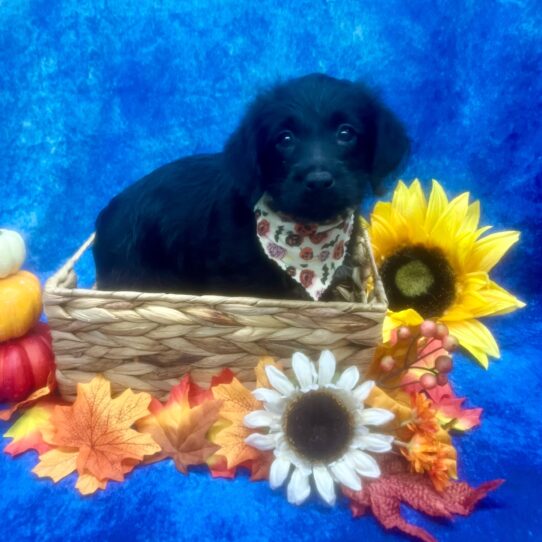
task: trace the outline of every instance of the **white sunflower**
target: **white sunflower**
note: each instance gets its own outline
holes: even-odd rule
[[[314,364],[302,353],[295,353],[292,358],[292,367],[299,385],[294,385],[285,374],[271,364],[264,367],[272,388],[258,388],[252,392],[255,398],[262,402],[265,410],[253,411],[244,417],[245,427],[257,429],[268,429],[267,433],[254,432],[245,439],[248,444],[260,450],[273,450],[275,457],[270,470],[270,486],[274,489],[282,486],[292,471],[287,490],[288,501],[298,505],[305,501],[311,493],[311,475],[317,491],[324,501],[333,506],[336,499],[335,482],[355,491],[362,490],[362,477],[377,478],[381,473],[378,463],[368,452],[377,453],[389,452],[394,438],[388,435],[371,432],[368,427],[386,424],[394,418],[393,412],[378,408],[364,408],[364,402],[374,386],[374,381],[367,381],[356,387],[360,376],[357,367],[348,367],[335,382],[336,359],[330,351],[325,351],[320,355],[317,372]]]

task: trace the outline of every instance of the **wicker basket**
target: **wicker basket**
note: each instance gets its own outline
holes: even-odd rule
[[[74,265],[93,242],[92,235],[68,262],[46,282],[44,296],[45,311],[52,331],[57,368],[56,375],[61,396],[71,401],[75,397],[77,382],[86,382],[100,372],[110,380],[115,391],[130,387],[134,390],[149,392],[162,399],[188,370],[199,385],[208,385],[212,376],[225,367],[231,368],[240,380],[250,386],[254,385],[254,368],[260,356],[269,355],[280,359],[288,373],[290,369],[290,355],[297,350],[314,356],[324,349],[331,349],[339,362],[358,365],[363,373],[371,361],[375,347],[380,339],[383,320],[387,306],[385,294],[378,276],[366,232],[361,232],[356,244],[364,255],[373,286],[369,295],[363,294],[360,302],[326,302],[275,300],[236,297],[179,295],[130,292],[114,292],[78,288]]]

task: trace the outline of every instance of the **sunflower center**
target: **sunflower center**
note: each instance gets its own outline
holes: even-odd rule
[[[429,267],[419,260],[414,260],[404,265],[397,270],[395,277],[395,282],[398,289],[408,297],[415,297],[427,292],[434,282],[434,278]]]
[[[284,429],[285,435],[291,446],[301,455],[310,461],[320,461],[329,462],[338,458],[345,452],[353,437],[353,418],[349,410],[339,399],[329,392],[318,390],[305,393],[291,403],[285,414]]]
[[[422,245],[403,247],[385,259],[380,269],[380,273],[388,299],[390,310],[397,311],[409,308],[415,309],[422,317],[429,318],[442,315],[445,310],[454,302],[456,288],[454,272],[444,254],[440,249],[426,247]]]

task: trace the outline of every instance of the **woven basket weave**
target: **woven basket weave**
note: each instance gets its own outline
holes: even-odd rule
[[[92,235],[62,268],[46,282],[44,296],[45,311],[52,331],[57,369],[56,373],[60,394],[70,401],[75,397],[77,382],[86,382],[100,372],[111,382],[115,392],[129,387],[138,391],[148,391],[161,400],[184,374],[190,371],[193,379],[200,385],[208,385],[212,376],[227,367],[233,370],[238,378],[250,387],[254,385],[254,369],[260,356],[267,355],[279,358],[288,374],[291,370],[290,357],[294,351],[302,351],[315,357],[322,349],[331,349],[338,360],[359,366],[362,373],[371,361],[375,347],[380,339],[383,320],[387,306],[385,294],[374,263],[366,233],[362,232],[357,240],[357,259],[364,258],[373,285],[369,296],[363,291],[357,297],[361,302],[322,302],[260,299],[256,298],[100,291],[93,289],[78,289],[74,266],[93,241]]]

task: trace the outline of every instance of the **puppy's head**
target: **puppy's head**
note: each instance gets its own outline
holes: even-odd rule
[[[363,198],[372,189],[378,192],[384,179],[400,166],[408,152],[410,142],[400,121],[362,85],[319,74],[313,74],[281,84],[256,99],[249,109],[240,126],[226,144],[225,155],[234,171],[235,182],[240,192],[254,204],[264,192],[268,194],[275,209],[306,221],[324,221],[334,217],[349,208],[357,207]]]

